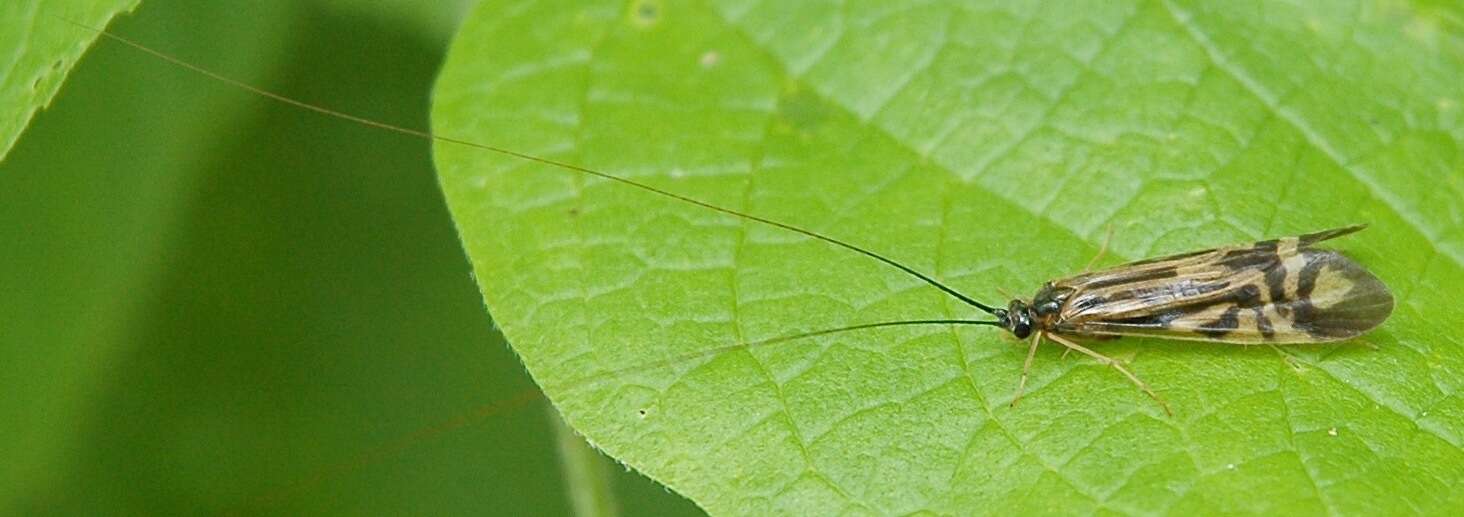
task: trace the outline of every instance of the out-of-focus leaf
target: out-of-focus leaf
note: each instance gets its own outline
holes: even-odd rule
[[[0,456],[0,515],[361,514],[563,514],[571,506],[546,412],[513,353],[490,328],[437,188],[425,142],[329,119],[241,91],[108,40],[89,52],[59,95],[0,168]],[[444,49],[412,24],[292,0],[251,1],[152,0],[111,29],[164,52],[261,87],[399,124],[425,126],[429,87]],[[665,515],[689,504],[640,477],[612,468],[609,480],[625,513]]]

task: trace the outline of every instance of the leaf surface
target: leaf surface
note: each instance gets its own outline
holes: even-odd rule
[[[1040,349],[1026,398],[1009,408],[1025,349],[993,329],[929,327],[875,330],[675,360],[688,354],[805,330],[893,319],[979,317],[973,310],[886,266],[818,241],[583,175],[450,144],[435,147],[439,175],[489,310],[527,367],[574,428],[603,450],[717,513],[1096,512],[1380,513],[1405,509],[1426,513],[1460,507],[1464,465],[1464,405],[1456,394],[1464,378],[1456,294],[1464,285],[1464,81],[1464,26],[1453,7],[1397,2],[1213,5],[1191,2],[1107,2],[1085,7],[968,2],[537,2],[484,4],[459,32],[435,93],[434,132],[563,160],[847,240],[928,273],[990,304],[1081,269],[1113,227],[1108,263],[1367,221],[1372,229],[1334,244],[1385,280],[1399,299],[1395,314],[1378,330],[1351,344],[1276,348],[1129,339],[1094,344],[1155,387],[1177,412],[1172,419],[1113,370]]]
[[[4,158],[36,111],[48,105],[70,70],[88,46],[97,38],[97,34],[61,21],[68,20],[94,27],[102,27],[116,14],[134,9],[141,0],[9,0],[0,5],[0,55],[9,56],[0,65],[0,161]]]

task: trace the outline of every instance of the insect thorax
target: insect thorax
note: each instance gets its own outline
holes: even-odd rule
[[[1068,287],[1057,287],[1047,281],[1029,302],[1018,299],[1011,300],[1006,310],[997,313],[1000,324],[1020,340],[1026,338],[1035,330],[1041,331],[1051,328],[1058,320],[1062,307],[1075,289]]]
[[[997,315],[1003,326],[1019,339],[1027,338],[1034,330],[1041,331],[1051,329],[1059,322],[1062,308],[1075,289],[1071,287],[1058,287],[1047,281],[1028,303],[1018,299],[1011,300],[1007,310]]]

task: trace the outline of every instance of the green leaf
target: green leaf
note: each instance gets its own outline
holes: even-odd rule
[[[1384,326],[1354,343],[1277,348],[1127,339],[1093,345],[1128,364],[1175,408],[1172,419],[1113,370],[1049,347],[1039,351],[1027,397],[1009,408],[1025,349],[994,329],[929,327],[875,330],[669,361],[687,354],[804,330],[894,319],[980,316],[913,278],[828,244],[576,173],[448,143],[435,147],[439,174],[489,310],[536,380],[574,427],[598,447],[717,513],[1093,512],[1148,513],[1438,513],[1464,504],[1464,416],[1464,350],[1456,295],[1464,285],[1464,27],[1455,8],[1396,2],[1225,5],[1190,2],[1105,2],[1090,6],[868,2],[576,2],[486,3],[464,24],[436,88],[433,131],[596,168],[708,202],[808,228],[883,253],[990,303],[1082,268],[1112,226],[1111,262],[1367,221],[1372,229],[1334,244],[1387,281],[1399,303]]]
[[[67,74],[88,46],[98,37],[97,33],[60,21],[67,20],[93,27],[102,27],[116,14],[134,9],[141,0],[8,0],[0,5],[0,55],[10,56],[8,63],[0,67],[0,161],[4,158],[37,110],[47,106],[59,89]]]
[[[611,460],[584,453],[560,463],[554,425],[526,374],[485,315],[436,182],[426,141],[361,128],[242,92],[117,42],[102,40],[75,69],[51,108],[39,113],[0,170],[0,515],[165,515],[188,514],[312,515],[568,513],[577,488],[567,471]],[[109,31],[252,85],[414,127],[427,125],[427,96],[447,45],[416,21],[360,14],[371,8],[288,0],[249,2],[246,14],[237,0],[150,0],[133,16],[121,17]],[[637,475],[613,468],[595,480],[627,515],[674,515],[692,505]]]
[[[409,29],[445,47],[463,14],[472,3],[472,0],[441,0],[425,5],[419,0],[312,0],[309,5],[315,9],[330,10],[405,29]]]

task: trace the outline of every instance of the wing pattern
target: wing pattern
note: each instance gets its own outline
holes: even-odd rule
[[[1350,259],[1334,251],[1310,247],[1316,243],[1360,230],[1360,225],[1282,239],[1257,242],[1251,245],[1212,249],[1137,262],[1053,282],[1053,289],[1066,293],[1061,311],[1049,328],[1059,334],[1108,336],[1149,335],[1183,339],[1240,343],[1298,343],[1331,341],[1352,338],[1382,323],[1390,314],[1394,304],[1392,295],[1381,281]]]

